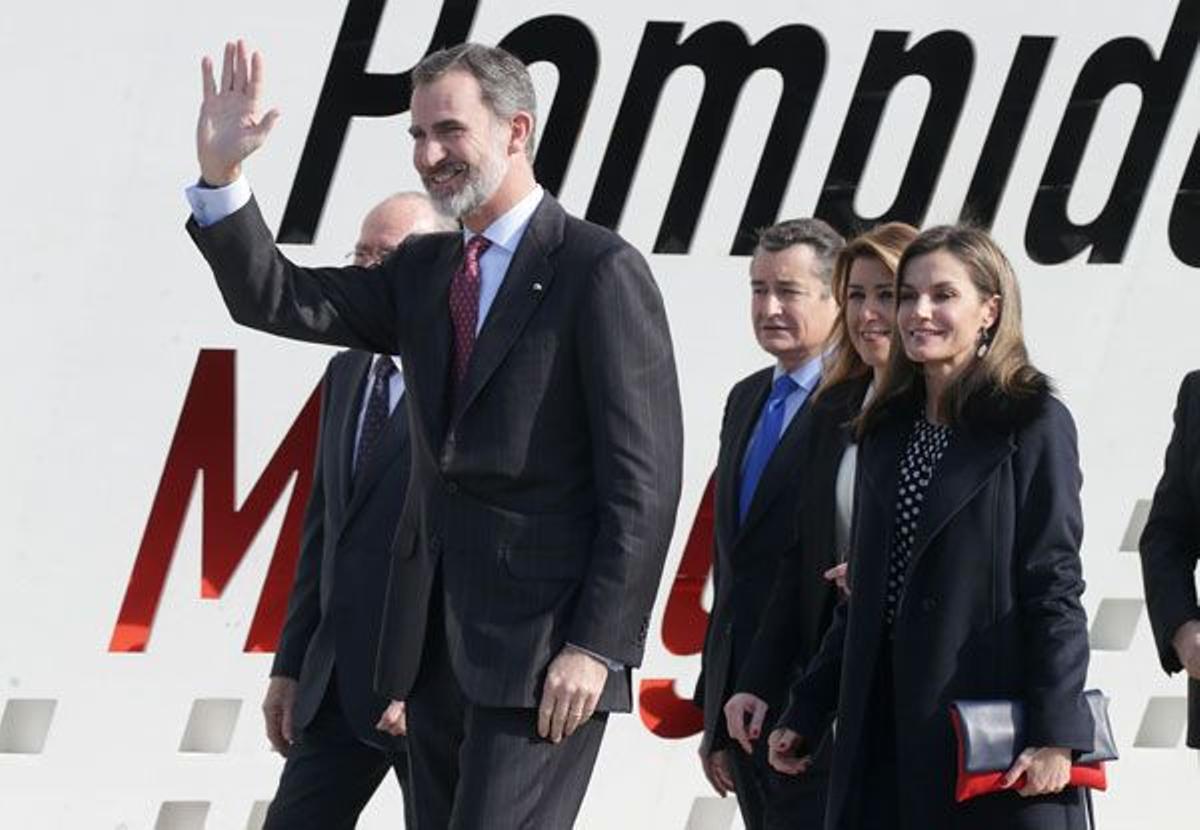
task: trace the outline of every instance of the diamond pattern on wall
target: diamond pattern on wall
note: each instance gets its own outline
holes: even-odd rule
[[[1129,649],[1145,604],[1142,599],[1103,598],[1100,603],[1094,616],[1089,634],[1090,647],[1094,650],[1105,651],[1124,651]]]
[[[179,748],[179,752],[212,753],[223,753],[228,751],[242,702],[240,699],[202,698],[194,701]]]
[[[1143,714],[1141,724],[1134,742],[1134,747],[1157,748],[1175,748],[1183,739],[1187,716],[1187,701],[1185,697],[1151,697]]]
[[[25,754],[40,754],[43,750],[56,707],[57,701],[53,699],[14,699],[6,701],[0,723],[0,753]]]

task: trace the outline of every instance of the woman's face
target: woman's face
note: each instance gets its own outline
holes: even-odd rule
[[[894,275],[880,260],[872,256],[859,256],[852,261],[847,280],[846,299],[843,311],[846,328],[853,346],[862,360],[874,369],[884,366],[888,359],[895,315]]]
[[[940,371],[949,374],[958,373],[973,357],[978,347],[980,331],[991,327],[999,315],[999,296],[983,297],[974,285],[967,270],[955,256],[944,250],[938,250],[914,258],[907,265],[900,285],[897,318],[902,342],[909,359],[924,366],[925,372]]]

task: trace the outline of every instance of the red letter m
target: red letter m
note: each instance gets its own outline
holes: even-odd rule
[[[310,490],[319,416],[319,386],[310,396],[240,508],[235,505],[235,351],[201,349],[108,649],[115,652],[144,652],[197,479],[202,473],[202,598],[219,598],[271,511],[295,476],[283,523],[244,648],[248,651],[274,651],[281,630],[297,557],[305,504]]]

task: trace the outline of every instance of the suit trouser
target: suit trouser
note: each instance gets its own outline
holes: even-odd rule
[[[408,748],[413,776],[414,805],[418,830],[516,830],[563,830],[573,825],[587,787],[606,725],[607,715],[599,712],[556,746],[536,736],[536,709],[483,707],[467,701],[454,675],[446,643],[439,579],[435,581],[420,671],[408,698]]]
[[[331,677],[319,709],[288,753],[277,791],[268,811],[263,830],[291,830],[297,828],[316,830],[340,830],[354,828],[359,815],[389,770],[394,771],[403,793],[405,827],[414,827],[407,755],[403,750],[389,751],[368,744],[357,737],[343,714],[336,690],[336,677]]]

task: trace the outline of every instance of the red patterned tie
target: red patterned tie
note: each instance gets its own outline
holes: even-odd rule
[[[481,235],[476,235],[467,242],[462,263],[453,276],[449,293],[449,305],[453,331],[453,349],[452,356],[453,390],[455,394],[464,379],[475,340],[478,317],[481,281],[480,258],[492,242]]]

